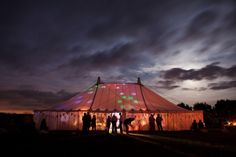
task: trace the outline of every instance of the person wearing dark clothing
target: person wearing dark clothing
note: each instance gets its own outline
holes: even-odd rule
[[[119,125],[120,133],[123,134],[123,125],[122,127],[123,123],[123,117],[121,113],[119,113],[120,116],[119,121]]]
[[[156,122],[158,130],[159,131],[163,131],[162,124],[162,120],[163,120],[160,114],[158,114],[156,118]]]
[[[117,133],[117,124],[116,126],[117,120],[117,118],[114,113],[111,120],[112,124],[112,133]]]
[[[129,134],[129,126],[131,126],[131,122],[136,118],[128,118],[124,120],[124,125],[126,130],[126,134]]]
[[[155,130],[155,121],[154,116],[152,113],[149,118],[149,130],[152,134]]]
[[[88,133],[91,125],[91,116],[89,112],[87,112],[87,120],[86,124],[87,122],[86,127]]]
[[[46,124],[46,119],[42,119],[40,126],[40,130],[43,131],[48,131],[47,122]]]
[[[198,125],[198,129],[202,129],[204,126],[203,122],[200,120],[199,119]]]
[[[93,117],[91,121],[92,130],[95,131],[96,131],[96,116],[94,114]]]
[[[83,134],[87,134],[87,122],[88,124],[87,119],[87,114],[85,112],[82,118],[83,124],[82,130]]]
[[[197,131],[198,127],[198,125],[196,121],[197,120],[193,120],[191,127],[192,132],[193,131]]]
[[[106,120],[106,130],[109,134],[109,132],[111,121],[111,117],[109,115]]]

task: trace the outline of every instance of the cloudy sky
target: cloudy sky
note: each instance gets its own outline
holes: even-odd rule
[[[49,107],[56,102],[60,101],[88,88],[95,83],[98,75],[105,81],[136,82],[137,77],[141,77],[143,83],[175,103],[184,102],[190,104],[197,102],[206,102],[214,105],[218,99],[236,99],[236,2],[227,0],[130,0],[85,0],[67,1],[53,0],[47,1],[21,0],[9,1],[0,1],[0,42],[0,110],[11,110],[44,109]]]

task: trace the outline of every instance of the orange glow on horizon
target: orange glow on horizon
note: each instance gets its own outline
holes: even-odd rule
[[[0,113],[8,113],[15,114],[13,113],[18,114],[33,114],[33,110],[28,109],[28,110],[14,109],[0,109]]]

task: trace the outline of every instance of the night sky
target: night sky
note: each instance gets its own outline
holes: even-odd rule
[[[191,104],[198,102],[206,102],[213,105],[220,99],[236,99],[236,1],[222,0],[145,0],[81,0],[71,1],[49,0],[45,1],[23,0],[7,1],[0,1],[0,42],[0,110],[9,110],[7,111],[38,109],[45,109],[60,101],[64,100],[75,94],[88,88],[95,83],[98,76],[104,81],[137,82],[137,77],[141,78],[143,84],[149,87],[176,104],[182,102]]]

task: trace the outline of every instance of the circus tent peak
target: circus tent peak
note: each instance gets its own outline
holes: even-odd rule
[[[53,110],[71,110],[94,111],[116,112],[127,111],[134,111],[141,112],[139,111],[157,112],[180,111],[186,111],[186,110],[177,106],[171,102],[167,100],[155,92],[151,90],[142,84],[140,78],[138,78],[137,83],[114,83],[102,82],[100,77],[98,77],[96,84],[87,90],[83,92],[60,104],[53,108]]]

